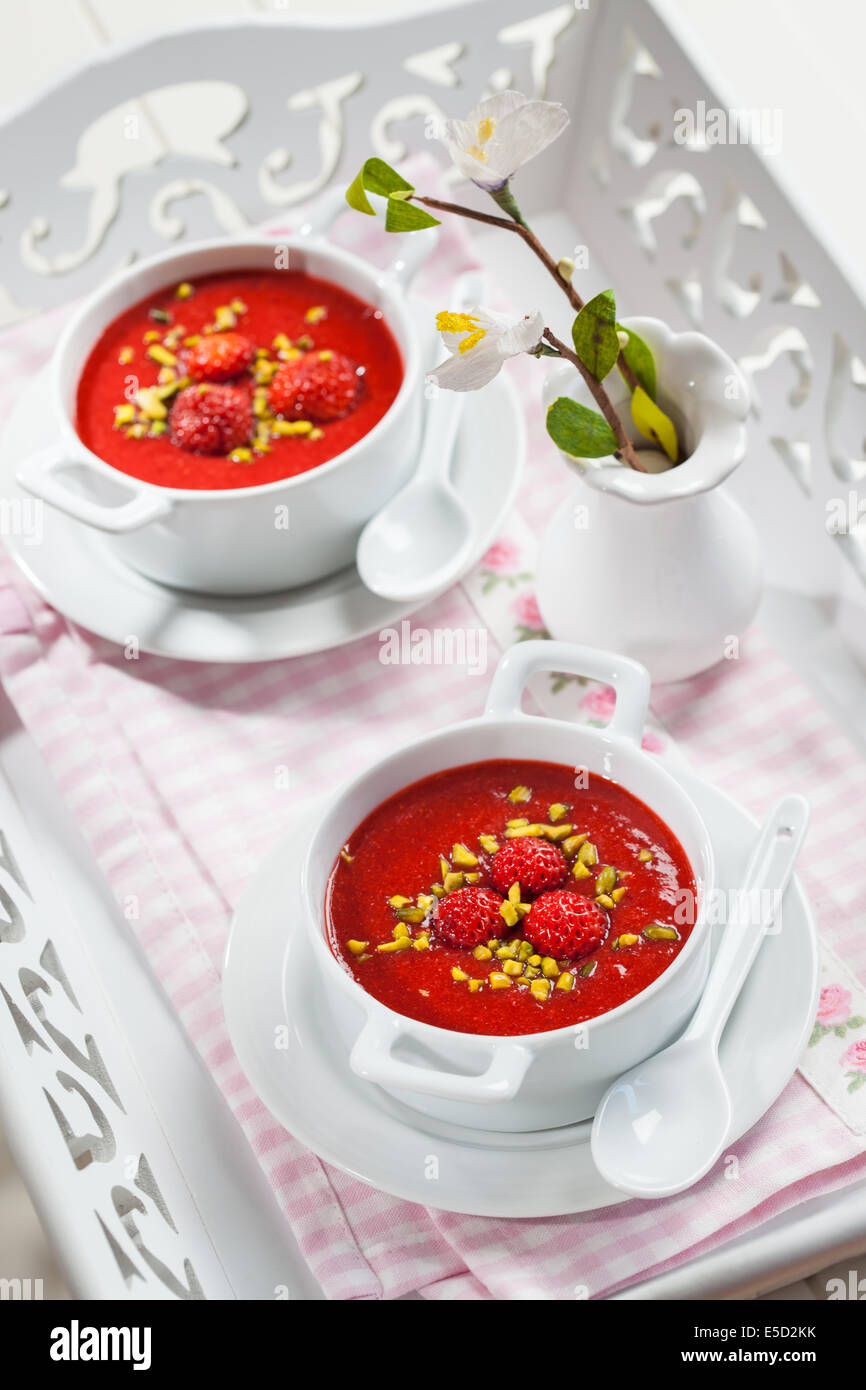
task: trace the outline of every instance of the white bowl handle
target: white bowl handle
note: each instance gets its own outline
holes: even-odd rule
[[[350,1066],[357,1075],[388,1088],[414,1092],[445,1100],[488,1104],[508,1100],[517,1095],[532,1059],[530,1051],[522,1045],[509,1043],[495,1045],[489,1067],[479,1075],[466,1075],[442,1071],[396,1059],[392,1049],[408,1028],[400,1020],[379,1014],[370,1014],[350,1054]]]
[[[507,718],[521,713],[521,697],[528,680],[539,671],[560,672],[592,678],[614,688],[617,697],[613,716],[605,731],[639,745],[643,734],[650,694],[650,678],[646,668],[632,659],[597,649],[549,640],[533,640],[514,645],[501,658],[490,686],[485,714],[497,718]]]
[[[133,494],[131,500],[118,506],[108,506],[77,495],[65,486],[62,477],[62,469],[74,466],[86,468],[100,476],[85,455],[77,456],[72,449],[62,446],[53,446],[31,457],[17,466],[16,479],[25,490],[74,518],[102,531],[120,533],[133,531],[168,513],[172,507],[171,502],[119,474],[117,479]]]

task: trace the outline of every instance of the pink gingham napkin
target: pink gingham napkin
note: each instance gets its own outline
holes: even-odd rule
[[[255,1153],[316,1277],[332,1298],[381,1298],[420,1289],[430,1299],[580,1298],[604,1294],[705,1252],[810,1197],[835,1190],[866,1174],[863,1141],[798,1074],[766,1117],[735,1146],[741,1176],[730,1182],[719,1167],[691,1191],[662,1203],[627,1202],[597,1213],[543,1220],[493,1220],[442,1213],[389,1197],[322,1163],[278,1125],[252,1092],[229,1044],[221,1007],[220,970],[231,912],[247,880],[280,833],[290,808],[327,789],[401,741],[480,711],[487,681],[461,666],[382,666],[376,635],[329,653],[253,667],[200,666],[148,656],[127,661],[120,650],[75,628],[37,597],[6,557],[0,564],[0,676],[120,902],[137,899],[140,917],[130,924]],[[804,788],[812,798],[814,819],[803,876],[818,911],[823,936],[861,980],[866,979],[866,940],[855,924],[866,908],[866,870],[856,851],[866,832],[863,760],[771,648],[753,633],[738,661],[656,695],[655,711],[696,768],[760,814],[783,789]],[[519,512],[536,532],[570,483],[544,436],[536,367],[516,365],[527,407],[531,454]],[[14,401],[28,375],[45,360],[56,335],[56,314],[0,338],[0,412]],[[424,609],[412,621],[429,629],[477,627],[477,574]],[[463,235],[449,227],[427,282],[428,292],[469,262]],[[503,576],[521,557],[507,538],[486,564]],[[531,595],[525,594],[514,625],[534,629]],[[819,874],[830,845],[836,859],[831,883]]]

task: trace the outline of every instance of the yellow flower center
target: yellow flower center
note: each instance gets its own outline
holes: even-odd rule
[[[436,317],[436,326],[440,332],[463,333],[467,335],[459,345],[459,352],[462,354],[470,350],[480,342],[486,334],[486,330],[478,326],[477,320],[470,315],[465,313],[449,311],[440,311]]]
[[[477,143],[467,147],[466,152],[469,156],[483,163],[487,162],[488,156],[486,151],[482,148],[490,139],[496,127],[497,122],[489,117],[478,121],[476,129]]]

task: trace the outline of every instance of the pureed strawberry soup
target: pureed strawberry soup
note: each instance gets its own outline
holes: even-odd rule
[[[91,351],[78,385],[76,427],[83,444],[115,469],[148,483],[183,489],[231,489],[255,486],[303,474],[348,449],[381,419],[397,395],[404,375],[400,351],[380,311],[340,287],[297,270],[268,270],[209,275],[191,283],[173,284],[147,297],[114,320]]]
[[[457,1032],[516,1035],[562,1028],[600,1015],[640,993],[667,968],[690,934],[696,883],[680,841],[646,805],[619,786],[595,774],[578,790],[572,768],[544,762],[495,760],[450,769],[418,781],[384,802],[360,824],[339,856],[329,879],[326,913],[331,950],[366,991],[398,1013]]]

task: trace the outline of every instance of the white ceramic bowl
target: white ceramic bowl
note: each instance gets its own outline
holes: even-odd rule
[[[331,805],[312,835],[302,875],[305,922],[337,1030],[350,1052],[351,1069],[417,1110],[474,1129],[528,1131],[564,1125],[590,1116],[607,1087],[624,1071],[674,1040],[698,1003],[708,968],[710,939],[701,908],[714,888],[714,858],[708,832],[694,804],[659,761],[640,748],[649,692],[649,678],[643,666],[622,657],[562,643],[539,641],[519,644],[506,653],[496,670],[483,717],[444,729],[391,754],[348,784]],[[698,886],[697,919],[689,937],[666,971],[634,998],[585,1024],[513,1037],[468,1034],[435,1027],[398,1014],[368,994],[335,957],[327,941],[324,913],[326,886],[337,855],[359,823],[385,799],[419,779],[446,768],[497,758],[542,760],[588,770],[620,784],[651,807],[678,837],[692,866]],[[539,670],[571,672],[601,680],[617,689],[616,709],[610,725],[602,731],[521,712],[520,701],[527,679]]]
[[[405,285],[434,241],[426,232],[416,234],[409,249],[384,273],[326,241],[325,228],[344,202],[331,198],[317,221],[308,223],[297,236],[276,241],[260,236],[221,239],[166,252],[123,271],[88,299],[63,332],[51,362],[51,407],[57,421],[57,444],[19,464],[17,478],[22,487],[86,525],[108,533],[117,555],[133,569],[168,585],[211,594],[245,595],[277,591],[314,581],[351,564],[362,527],[406,481],[414,468],[420,437],[423,394],[421,352],[406,304]],[[226,490],[189,490],[142,483],[111,467],[82,444],[73,425],[79,376],[90,352],[106,326],[126,309],[161,287],[221,271],[274,268],[274,244],[288,248],[289,266],[331,281],[381,309],[403,356],[404,376],[398,395],[383,418],[351,448],[307,473],[255,487]]]

